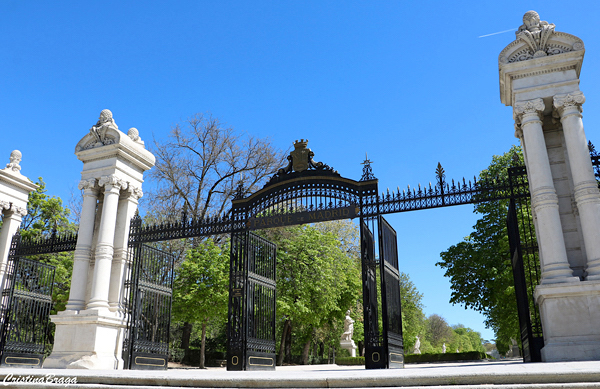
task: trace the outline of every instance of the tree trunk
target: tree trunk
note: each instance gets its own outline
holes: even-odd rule
[[[311,341],[310,337],[305,344],[303,349],[302,356],[302,364],[304,365],[308,365],[309,354],[311,342]]]
[[[205,349],[206,331],[207,323],[208,319],[205,319],[202,323],[201,347],[200,354],[200,359],[199,368],[201,369],[205,369]]]
[[[290,320],[286,337],[285,359],[287,363],[292,364],[292,354],[291,350],[292,338],[292,324]]]
[[[184,322],[183,327],[181,342],[181,347],[184,351],[184,354],[183,363],[188,363],[189,359],[189,347],[191,335],[193,327],[193,323]]]
[[[287,332],[289,327],[290,321],[288,318],[284,323],[284,327],[282,333],[280,347],[277,363],[278,366],[282,366],[285,352],[285,344],[287,337]]]

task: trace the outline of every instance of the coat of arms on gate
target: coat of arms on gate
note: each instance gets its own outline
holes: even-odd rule
[[[306,147],[309,140],[300,139],[300,141],[296,140],[294,143],[295,150],[290,153],[290,155],[292,158],[292,164],[293,170],[297,172],[301,172],[308,169],[309,165],[309,159],[311,159],[314,154],[311,150]]]
[[[279,169],[275,175],[271,177],[270,181],[265,185],[269,185],[279,181],[285,177],[295,173],[299,174],[309,170],[315,170],[327,175],[339,176],[338,172],[328,165],[321,162],[315,162],[313,159],[314,153],[311,149],[307,148],[308,139],[302,139],[294,141],[294,149],[287,158],[288,162],[287,166]]]

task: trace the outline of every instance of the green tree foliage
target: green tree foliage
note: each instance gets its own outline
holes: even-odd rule
[[[280,350],[285,351],[287,339],[292,338],[297,350],[301,350],[304,364],[308,362],[308,352],[313,341],[335,344],[341,334],[346,310],[355,307],[360,298],[361,286],[360,268],[357,258],[349,255],[341,249],[338,237],[332,232],[324,232],[313,226],[305,225],[301,226],[274,229],[265,231],[267,238],[278,245],[277,262],[277,309],[278,321],[284,340],[280,345]],[[356,322],[358,318],[354,312],[353,317]],[[279,358],[283,357],[282,351]]]
[[[214,244],[212,240],[206,240],[198,246],[188,251],[186,259],[179,268],[174,282],[172,311],[174,319],[192,323],[198,323],[202,324],[200,368],[204,368],[205,360],[206,330],[209,323],[218,326],[225,322],[227,315],[228,292],[229,244],[220,247]]]
[[[48,195],[45,182],[40,176],[37,183],[37,189],[29,194],[27,209],[27,215],[23,217],[19,232],[22,237],[27,239],[45,237],[50,237],[55,230],[58,235],[76,231],[76,226],[68,220],[70,210],[64,206],[60,198]],[[69,295],[73,262],[73,252],[64,252],[66,253],[47,254],[32,256],[30,258],[55,266],[55,273],[52,299],[54,304],[51,314],[64,310]]]
[[[519,339],[518,320],[506,224],[508,207],[508,200],[499,200],[476,204],[474,212],[482,215],[475,225],[474,230],[461,242],[452,246],[446,251],[441,253],[441,261],[435,264],[445,269],[445,276],[450,277],[452,293],[450,302],[454,304],[462,304],[467,308],[471,308],[484,314],[486,318],[486,325],[495,331],[498,350],[502,353],[508,350],[511,338]],[[522,155],[519,147],[514,146],[502,156],[494,156],[488,169],[481,171],[479,177],[482,182],[497,179],[507,179],[507,168],[516,164],[522,164]],[[520,158],[519,162],[512,160],[515,154]]]
[[[416,336],[423,333],[425,328],[425,318],[422,301],[423,296],[418,290],[407,274],[400,272],[400,289],[402,309],[402,323],[403,337],[405,349],[408,352],[413,350],[416,340]]]

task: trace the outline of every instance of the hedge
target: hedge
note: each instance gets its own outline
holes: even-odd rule
[[[482,352],[473,351],[469,352],[456,353],[418,354],[409,354],[404,356],[404,363],[417,363],[440,362],[467,361],[480,360],[490,358],[490,356]],[[365,365],[365,357],[342,357],[340,358],[336,358],[336,365]]]

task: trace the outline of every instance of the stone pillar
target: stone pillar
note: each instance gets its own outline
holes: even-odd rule
[[[124,195],[119,201],[117,217],[117,228],[115,232],[114,247],[114,253],[111,271],[109,294],[109,302],[110,310],[121,315],[124,314],[123,300],[124,288],[123,287],[129,264],[129,258],[128,243],[130,224],[131,220],[134,216],[138,205],[138,200],[143,194],[141,189],[130,185]]]
[[[35,190],[37,186],[29,181],[29,179],[20,173],[21,168],[20,164],[22,157],[21,151],[13,150],[10,155],[10,161],[4,169],[0,169],[0,214],[3,222],[0,232],[0,292],[2,292],[4,285],[4,281],[12,239],[21,224],[22,219],[27,213],[27,206],[29,193]]]
[[[581,119],[581,105],[584,101],[583,94],[579,91],[580,75],[585,50],[583,42],[576,36],[555,30],[555,25],[541,20],[537,12],[529,11],[523,16],[523,23],[516,32],[516,39],[503,49],[499,56],[500,90],[502,104],[514,107],[515,116],[521,121],[522,139],[531,191],[533,212],[540,251],[543,282],[535,288],[535,300],[539,307],[545,345],[540,352],[544,362],[600,360],[600,205],[597,185],[593,174]],[[572,282],[571,270],[580,282]],[[553,119],[559,116],[560,123]]]
[[[80,188],[84,189],[84,199],[74,265],[70,299],[66,310],[50,318],[56,325],[55,340],[52,353],[44,362],[44,368],[109,369],[123,369],[122,347],[126,318],[123,311],[122,293],[127,257],[129,222],[135,211],[143,180],[143,173],[154,165],[154,156],[146,150],[137,130],[131,128],[127,135],[119,130],[109,110],[103,110],[98,121],[76,146],[75,154],[84,163]],[[101,193],[97,187],[104,188]]]
[[[104,202],[99,229],[95,253],[95,265],[90,298],[86,308],[89,309],[96,309],[109,308],[108,299],[112,263],[114,251],[114,241],[120,190],[128,184],[114,176],[105,176],[100,179],[99,185],[105,187],[104,196]]]
[[[581,105],[586,101],[582,92],[578,91],[570,94],[555,95],[553,100],[562,124],[574,188],[574,196],[580,219],[587,260],[587,280],[600,280],[600,193],[594,173],[588,148],[588,143],[584,131],[581,112]]]
[[[93,239],[94,227],[94,222],[81,224],[79,227],[76,249],[74,255],[74,260],[69,299],[67,303],[65,312],[85,309],[86,295],[88,284],[88,273]],[[88,180],[82,180],[78,186],[80,190],[84,190],[83,195],[83,201],[80,219],[94,221],[96,216],[98,196],[97,179],[90,179]]]
[[[1,258],[0,267],[0,291],[4,290],[4,284],[9,253],[13,236],[17,231],[22,221],[22,217],[27,214],[27,209],[12,205],[8,202],[4,201],[0,201],[0,210],[3,216],[2,220],[3,224],[0,233],[0,260]]]
[[[541,117],[545,107],[542,98],[514,103],[514,114],[516,121],[520,124],[523,136],[523,142],[527,149],[527,168],[532,200],[532,207],[537,219],[537,232],[541,254],[542,283],[549,283],[573,281],[578,281],[578,278],[574,277],[568,263],[562,230],[558,204],[558,198],[555,190],[543,132]]]

